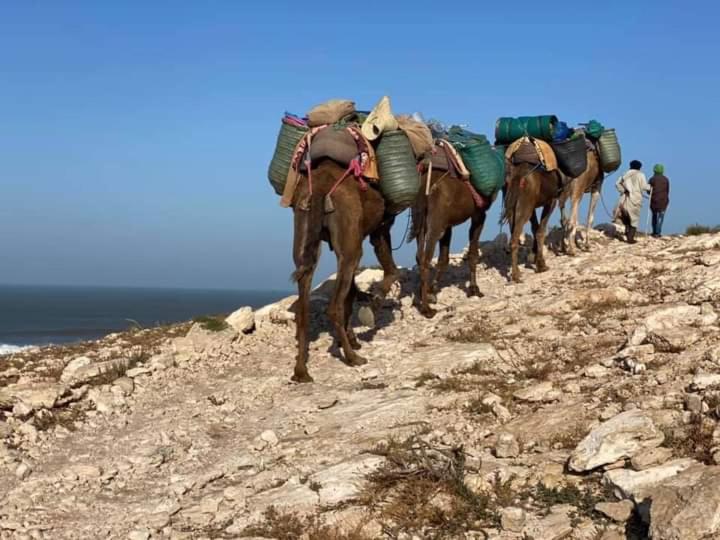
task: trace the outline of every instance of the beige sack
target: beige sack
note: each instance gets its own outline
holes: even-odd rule
[[[398,123],[393,115],[391,110],[389,97],[384,96],[376,105],[362,125],[361,130],[364,136],[371,141],[376,139],[385,131],[392,131],[398,129]]]
[[[398,126],[408,137],[411,143],[416,158],[420,158],[432,149],[433,145],[433,138],[430,129],[423,123],[416,120],[408,115],[399,115],[397,119]]]
[[[318,105],[311,109],[307,114],[309,127],[315,127],[323,125],[336,123],[356,110],[354,102],[349,100],[333,99]]]

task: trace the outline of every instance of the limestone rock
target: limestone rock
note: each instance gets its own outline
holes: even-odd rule
[[[700,331],[694,328],[670,328],[668,329],[660,329],[648,334],[647,341],[655,346],[656,350],[663,352],[668,352],[677,353],[683,351],[691,346],[701,339],[702,335]]]
[[[614,490],[616,496],[620,498],[628,498],[640,503],[648,496],[655,487],[664,481],[697,464],[694,459],[685,458],[670,461],[665,464],[639,471],[635,471],[628,469],[619,469],[606,472],[603,477],[603,482]]]
[[[511,508],[506,508],[501,511],[501,525],[504,530],[518,533],[522,531],[526,524],[527,518],[525,511],[520,508],[509,507]]]
[[[614,521],[623,523],[629,520],[634,509],[634,503],[628,500],[624,500],[617,502],[608,502],[598,503],[595,507],[596,510]]]
[[[630,462],[633,469],[639,471],[647,469],[653,466],[659,465],[666,462],[671,458],[673,453],[671,449],[662,447],[657,447],[633,456]]]
[[[558,398],[559,392],[553,390],[553,386],[552,382],[547,381],[545,382],[539,383],[524,389],[519,390],[514,393],[513,397],[519,400],[533,403],[540,402],[549,402],[554,401]]]
[[[720,537],[720,467],[716,466],[709,467],[697,465],[682,472],[656,488],[651,495],[650,516],[650,534],[653,540],[699,540]]]
[[[660,445],[664,439],[662,431],[658,430],[651,419],[639,410],[624,412],[597,426],[581,441],[572,454],[569,463],[570,468],[577,472],[584,472],[616,461],[622,458],[630,458],[639,452],[654,448]]]
[[[498,435],[495,447],[495,455],[499,458],[512,458],[517,457],[520,453],[520,446],[518,441],[514,435],[510,433],[502,433]]]
[[[252,308],[248,307],[242,307],[227,317],[225,321],[239,333],[244,334],[250,333],[255,327],[255,317]]]

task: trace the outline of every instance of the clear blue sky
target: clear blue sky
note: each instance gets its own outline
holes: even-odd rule
[[[572,124],[595,118],[618,131],[625,161],[663,162],[672,182],[671,205],[665,222],[668,231],[681,231],[689,222],[720,223],[720,184],[716,172],[720,105],[718,4],[710,1],[500,2],[248,2],[236,1],[156,2],[4,1],[0,13],[0,283],[257,288],[290,288],[292,224],[291,211],[280,207],[265,175],[283,111],[302,113],[322,100],[337,97],[354,99],[360,108],[370,108],[384,94],[391,96],[395,112],[417,112],[451,123],[462,123],[491,137],[496,117],[553,113]],[[499,232],[495,208],[482,238],[492,238]],[[325,250],[319,274],[332,272],[335,258]],[[615,202],[614,174],[603,190],[609,207]],[[412,264],[414,246],[396,252],[399,263]],[[452,248],[460,249],[466,242],[464,227],[456,233]],[[395,243],[399,242],[406,223],[404,213],[395,228]],[[608,221],[601,206],[595,222]],[[369,248],[364,263],[376,263]]]

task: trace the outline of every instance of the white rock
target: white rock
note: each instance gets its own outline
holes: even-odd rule
[[[276,446],[279,442],[277,435],[271,430],[266,430],[260,434],[260,439],[268,443],[271,447]]]
[[[525,511],[520,508],[510,507],[508,508],[504,508],[501,512],[501,525],[504,530],[518,533],[522,531],[526,524],[527,518]]]
[[[640,471],[635,471],[628,469],[619,469],[606,472],[603,477],[603,482],[614,490],[615,495],[619,498],[628,498],[639,504],[651,493],[653,488],[659,484],[696,464],[697,461],[687,458],[666,462],[668,463]]]
[[[499,458],[512,458],[517,457],[520,453],[520,447],[519,443],[514,435],[510,433],[502,433],[498,435],[495,447],[495,455]]]
[[[227,317],[225,321],[239,333],[250,333],[255,327],[255,317],[252,308],[248,307],[242,307]]]
[[[64,369],[61,375],[60,380],[64,382],[69,381],[74,378],[75,373],[82,368],[87,366],[91,364],[92,360],[85,356],[81,356],[74,359],[67,364]]]
[[[606,502],[598,503],[595,507],[596,510],[614,521],[623,523],[628,521],[630,518],[634,509],[634,503],[628,500],[625,500],[617,502]]]
[[[569,463],[569,467],[576,472],[582,472],[615,462],[622,458],[629,458],[641,451],[657,447],[663,442],[664,438],[662,431],[658,430],[651,419],[638,410],[624,412],[597,426],[583,439],[572,454]]]
[[[714,386],[720,385],[720,374],[697,374],[693,379],[690,387],[692,390],[701,391]]]
[[[554,391],[552,382],[547,381],[516,391],[512,396],[521,401],[534,402],[548,402],[556,400],[559,396],[557,392]]]
[[[701,540],[720,537],[720,467],[708,467],[699,465],[688,469],[664,482],[651,493],[650,518],[650,534],[653,540]]]
[[[128,377],[121,377],[112,382],[115,387],[119,388],[123,395],[131,395],[135,389],[135,385],[133,379]]]
[[[133,531],[128,534],[128,540],[150,540],[150,532],[145,529],[139,529]]]
[[[23,462],[18,465],[15,471],[15,475],[18,479],[23,480],[29,477],[32,472],[32,469],[29,464]]]

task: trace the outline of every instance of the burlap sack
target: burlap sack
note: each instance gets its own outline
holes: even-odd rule
[[[376,105],[362,125],[361,130],[366,139],[372,141],[376,139],[385,131],[392,131],[398,129],[398,123],[392,113],[390,105],[390,99],[385,95]]]
[[[308,126],[313,127],[335,123],[339,121],[343,118],[355,112],[355,102],[348,100],[333,99],[318,105],[311,109],[307,114],[308,122]]]
[[[407,115],[401,115],[396,117],[399,128],[406,133],[411,143],[416,158],[420,158],[432,149],[433,145],[433,140],[431,130],[423,123],[418,121]]]

